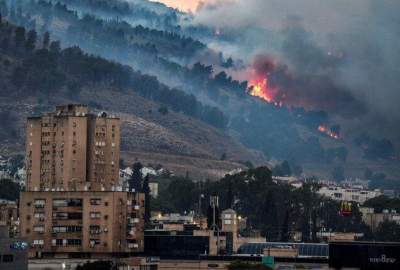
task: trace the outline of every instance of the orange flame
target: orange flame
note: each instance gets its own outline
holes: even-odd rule
[[[268,78],[264,78],[260,79],[254,79],[250,81],[250,95],[261,98],[262,99],[269,103],[271,103],[275,105],[276,106],[282,107],[283,106],[283,102],[281,101],[277,101],[276,98],[276,94],[278,91],[277,87],[271,87],[269,84]]]
[[[321,125],[318,127],[318,131],[332,138],[337,140],[340,139],[340,136],[336,133],[331,130],[327,127],[323,125]]]

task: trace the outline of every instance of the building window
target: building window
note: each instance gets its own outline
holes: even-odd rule
[[[98,225],[91,225],[90,224],[89,229],[90,234],[100,234],[101,232],[100,226]]]
[[[90,239],[90,246],[93,247],[97,245],[100,245],[100,240],[98,239]]]
[[[40,240],[34,240],[33,242],[33,246],[40,246],[44,245],[44,240],[42,239],[38,239]]]
[[[93,205],[101,205],[101,199],[99,198],[93,198],[95,199],[90,199],[90,204]]]
[[[78,212],[53,212],[53,219],[56,220],[78,220],[82,219],[82,213]]]
[[[7,254],[3,255],[3,257],[2,262],[5,263],[10,263],[14,261],[14,256],[10,254]]]
[[[55,246],[62,246],[63,244],[63,239],[52,239],[52,245]],[[66,245],[66,242],[65,243]]]
[[[67,245],[70,246],[80,246],[82,243],[81,239],[67,239]]]
[[[42,225],[37,225],[33,227],[33,231],[35,232],[42,233],[45,231],[45,227]]]
[[[99,212],[90,212],[90,218],[93,219],[100,219],[101,217],[101,213]]]
[[[53,233],[67,233],[82,232],[82,226],[75,226],[71,225],[69,226],[53,226]]]
[[[225,220],[224,223],[226,225],[231,225],[231,223],[232,225],[231,220]]]
[[[45,213],[43,212],[35,212],[34,215],[35,218],[40,219],[44,219],[45,217]]]
[[[53,199],[53,207],[82,207],[83,204],[82,199]]]
[[[340,193],[334,193],[334,197],[337,198],[341,198],[342,196],[342,194]]]
[[[44,199],[36,199],[34,202],[34,206],[37,208],[44,208],[46,200]]]

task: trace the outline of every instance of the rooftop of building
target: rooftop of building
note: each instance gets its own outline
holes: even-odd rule
[[[89,105],[81,104],[65,104],[67,105],[62,105],[56,106],[56,110],[52,112],[48,112],[40,116],[37,115],[28,117],[28,119],[32,120],[36,119],[40,119],[44,116],[51,116],[64,117],[68,116],[81,117],[88,117],[86,116],[93,117],[103,118],[114,119],[120,119],[114,115],[110,114],[105,111],[101,111],[96,114],[96,113],[91,112],[89,107],[87,106]]]

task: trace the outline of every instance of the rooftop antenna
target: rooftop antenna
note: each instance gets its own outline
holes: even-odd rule
[[[211,196],[210,199],[210,204],[212,208],[213,212],[213,222],[211,228],[213,230],[214,236],[216,231],[217,233],[217,255],[219,255],[220,251],[220,241],[219,236],[220,232],[219,227],[217,224],[216,209],[217,209],[219,204],[219,200],[218,196]]]

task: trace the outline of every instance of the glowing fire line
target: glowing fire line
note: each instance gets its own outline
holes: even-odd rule
[[[340,136],[336,133],[331,130],[327,127],[323,125],[321,125],[318,127],[318,131],[332,138],[337,140],[340,139]]]
[[[275,97],[278,90],[276,87],[270,87],[268,80],[268,78],[263,78],[265,79],[257,79],[250,81],[251,89],[249,93],[253,96],[262,99],[267,102],[275,105],[276,106],[282,107],[283,106],[283,102],[281,101],[277,101]]]

